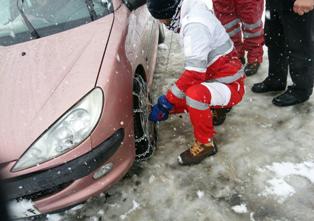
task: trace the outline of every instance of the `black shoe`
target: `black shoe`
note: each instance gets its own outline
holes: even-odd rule
[[[250,89],[255,93],[264,93],[273,91],[273,92],[277,91],[281,91],[285,90],[285,86],[271,86],[263,81],[264,82],[254,84],[252,88]]]
[[[226,118],[226,113],[227,113],[225,109],[221,108],[217,109],[212,109],[212,113],[213,125],[216,126],[223,124]]]
[[[259,68],[260,64],[256,62],[253,63],[249,64],[248,64],[245,66],[244,71],[246,75],[247,76],[251,76],[257,73],[257,72]]]
[[[282,94],[276,97],[272,100],[272,103],[277,106],[283,107],[286,106],[290,106],[304,102],[308,100],[310,98],[308,97],[301,97],[296,94],[296,93],[291,90],[287,90]]]
[[[241,57],[239,58],[242,64],[245,65],[246,62],[245,57]]]

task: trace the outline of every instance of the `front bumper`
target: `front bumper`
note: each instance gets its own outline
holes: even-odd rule
[[[65,185],[73,181],[81,178],[87,175],[93,171],[97,168],[112,156],[117,150],[123,140],[124,136],[124,130],[119,128],[112,136],[97,147],[88,153],[62,165],[45,171],[42,171],[28,175],[23,176],[12,179],[5,182],[5,188],[8,192],[8,199],[16,199],[21,197],[28,198],[32,198],[31,196],[39,193],[40,192],[49,192],[57,187]]]
[[[132,164],[134,159],[133,147],[129,145],[124,145],[130,143],[130,139],[124,137],[125,129],[119,129],[108,139],[88,153],[79,157],[60,166],[46,170],[6,180],[5,185],[8,194],[8,198],[15,204],[23,201],[32,202],[32,204],[37,211],[32,213],[26,212],[22,214],[13,214],[13,217],[18,218],[50,212],[66,208],[84,201],[90,197],[99,193],[105,190],[124,175]],[[93,172],[109,161],[113,164],[112,171],[108,174],[96,181],[93,177]],[[15,213],[14,208],[11,213]],[[123,161],[119,162],[121,158]]]

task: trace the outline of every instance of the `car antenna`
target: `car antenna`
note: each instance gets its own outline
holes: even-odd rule
[[[25,24],[30,32],[31,36],[36,39],[40,38],[40,36],[34,27],[31,23],[26,16],[24,12],[20,6],[20,0],[17,0],[17,8],[25,23]],[[21,0],[23,5],[24,1],[24,0]]]

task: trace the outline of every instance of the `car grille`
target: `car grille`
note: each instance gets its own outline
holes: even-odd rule
[[[67,182],[69,183],[65,183],[46,190],[42,191],[29,195],[22,197],[24,199],[30,200],[34,201],[44,197],[46,197],[50,195],[57,194],[55,193],[59,192],[69,186],[72,182]]]

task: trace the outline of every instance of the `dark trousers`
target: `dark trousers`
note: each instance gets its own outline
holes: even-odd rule
[[[314,75],[314,11],[313,11],[302,16],[299,16],[290,9],[275,8],[270,5],[272,0],[268,0],[265,25],[265,43],[268,48],[269,64],[268,76],[265,81],[275,87],[285,86],[287,81],[287,75],[289,70],[293,85],[288,88],[302,98],[312,95]],[[283,0],[281,4],[286,4]]]

